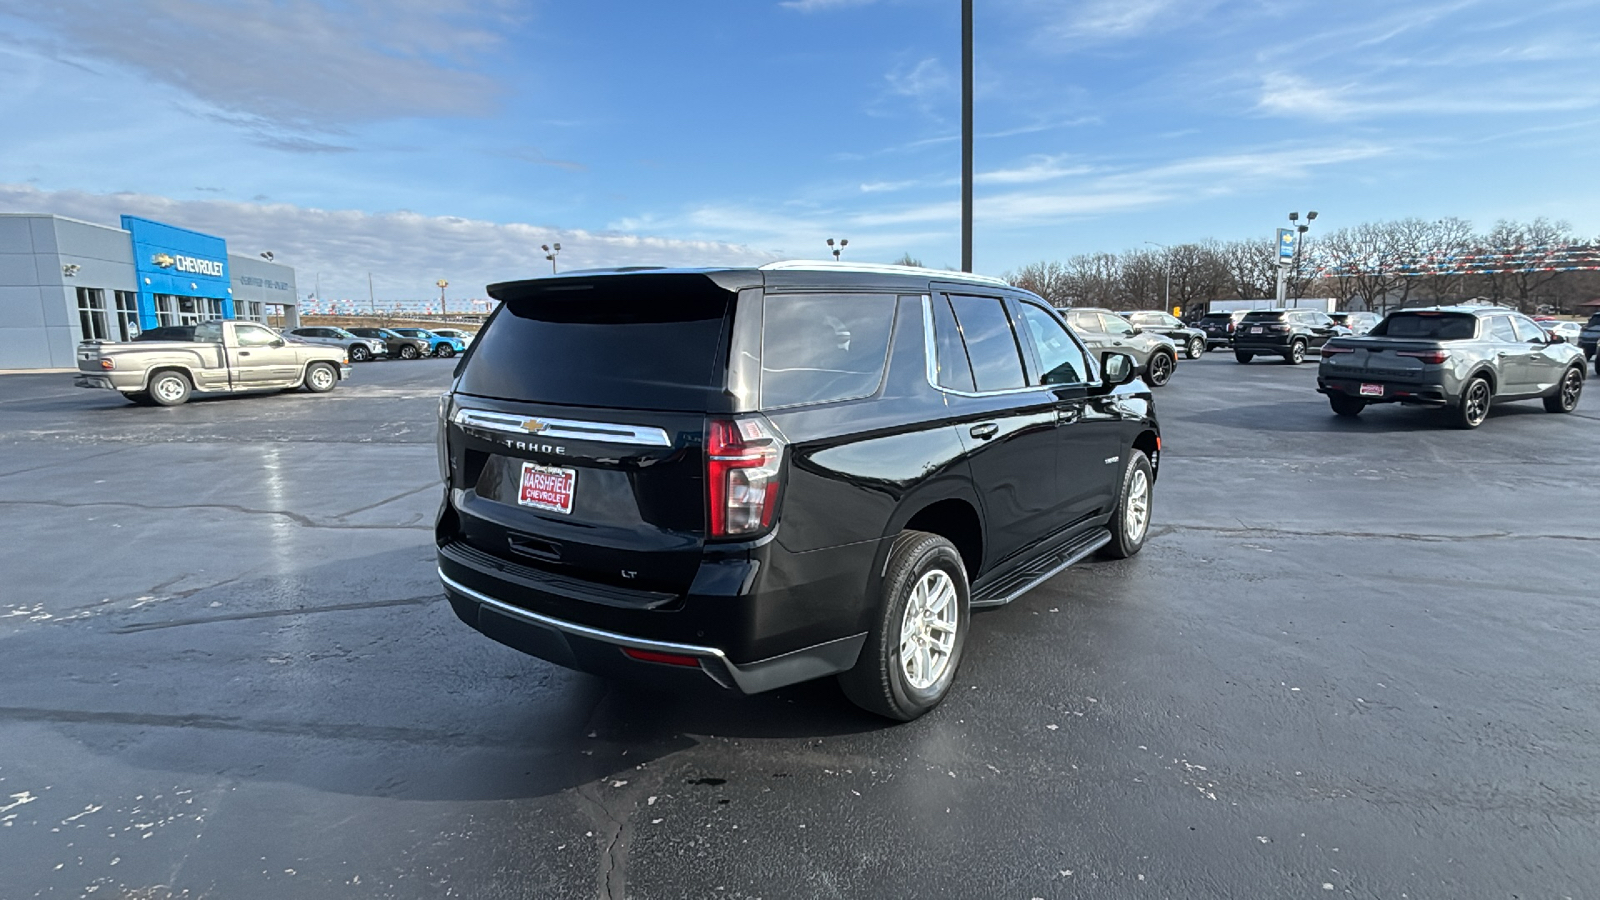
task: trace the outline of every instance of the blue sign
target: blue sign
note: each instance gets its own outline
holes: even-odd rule
[[[1277,257],[1280,262],[1287,262],[1292,260],[1295,254],[1297,237],[1296,229],[1280,228],[1277,231]]]
[[[226,241],[221,238],[125,214],[121,219],[122,228],[131,233],[138,288],[139,323],[141,331],[175,322],[161,320],[156,296],[197,299],[163,300],[166,305],[176,307],[168,314],[202,318],[218,313],[226,319],[235,316],[228,269]]]

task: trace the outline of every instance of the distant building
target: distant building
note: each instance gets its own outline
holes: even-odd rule
[[[133,216],[122,216],[120,229],[54,215],[0,213],[0,369],[74,368],[76,343],[85,340],[129,341],[141,331],[163,325],[192,324],[209,319],[234,318],[265,321],[269,307],[281,307],[286,328],[299,324],[294,268],[255,257],[230,255],[223,238]]]

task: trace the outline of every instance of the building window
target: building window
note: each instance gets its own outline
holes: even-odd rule
[[[158,321],[159,326],[173,326],[181,324],[177,303],[178,298],[171,295],[155,295]]]
[[[199,301],[203,317],[208,320],[215,320],[224,318],[223,300],[215,298],[200,298]]]
[[[246,304],[247,316],[250,320],[258,322],[264,322],[263,313],[263,303],[249,300]]]
[[[117,339],[121,341],[130,341],[139,333],[136,293],[125,291],[115,291],[115,311]]]
[[[76,291],[82,336],[82,340],[106,340],[110,338],[106,313],[104,293],[102,290],[79,287]]]

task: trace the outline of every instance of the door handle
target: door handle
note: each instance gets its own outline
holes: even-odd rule
[[[987,440],[993,438],[999,431],[998,425],[994,423],[983,423],[971,427],[969,431],[970,435],[974,438],[982,440]]]
[[[242,357],[251,355],[249,351],[240,351],[239,355]]]
[[[1081,418],[1082,410],[1077,407],[1069,407],[1065,408],[1058,408],[1057,413],[1057,420],[1058,424],[1071,424],[1076,422]]]

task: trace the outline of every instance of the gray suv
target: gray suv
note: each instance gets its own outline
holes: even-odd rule
[[[1136,361],[1138,373],[1153,387],[1161,387],[1168,383],[1176,367],[1178,345],[1171,339],[1161,334],[1142,332],[1112,310],[1097,308],[1073,308],[1063,312],[1068,324],[1094,353],[1113,351],[1129,354]]]
[[[341,328],[329,326],[308,326],[293,329],[285,333],[287,337],[302,342],[344,348],[351,362],[365,362],[375,358],[387,356],[386,343],[380,339],[360,337]]]

